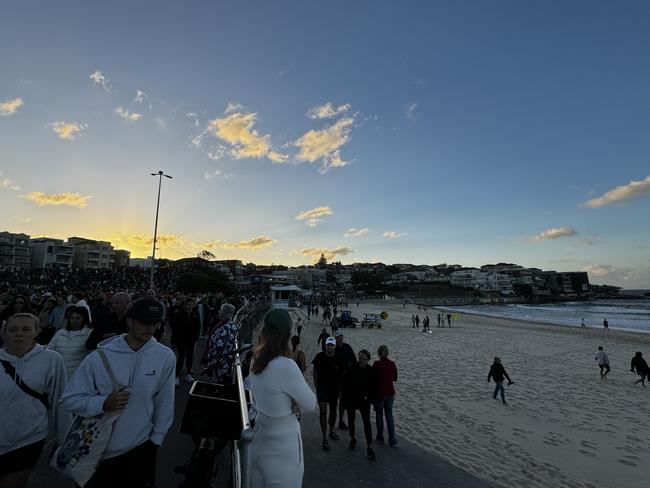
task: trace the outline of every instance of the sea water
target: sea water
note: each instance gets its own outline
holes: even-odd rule
[[[581,320],[584,319],[585,325],[590,328],[603,328],[603,320],[607,318],[610,329],[622,329],[650,333],[650,299],[624,299],[616,300],[600,299],[598,300],[533,305],[523,304],[493,304],[445,307],[439,307],[463,313],[478,314],[490,316],[563,325],[577,327],[581,327]]]

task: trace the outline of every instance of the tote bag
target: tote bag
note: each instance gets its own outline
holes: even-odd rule
[[[94,473],[110,440],[114,422],[119,418],[121,411],[112,411],[93,417],[84,418],[76,415],[63,441],[54,451],[50,463],[53,468],[73,480],[82,488],[88,482]],[[103,350],[97,350],[113,385],[114,390],[118,390],[120,386],[117,382]]]

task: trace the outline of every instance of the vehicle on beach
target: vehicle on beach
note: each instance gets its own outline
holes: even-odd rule
[[[334,317],[331,321],[331,326],[334,328],[356,328],[358,321],[358,319],[353,317],[350,310],[342,310],[340,317]]]
[[[363,327],[371,328],[375,327],[379,329],[382,327],[382,318],[381,314],[369,313],[364,313],[364,317],[361,323],[362,328]]]

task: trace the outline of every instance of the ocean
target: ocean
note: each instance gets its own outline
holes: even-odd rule
[[[610,328],[650,333],[650,299],[628,299],[614,300],[603,299],[599,300],[534,305],[518,304],[495,304],[442,307],[436,307],[463,313],[487,315],[491,316],[548,323],[576,327],[580,328],[581,320],[583,317],[588,328],[603,328],[603,319],[607,318]]]

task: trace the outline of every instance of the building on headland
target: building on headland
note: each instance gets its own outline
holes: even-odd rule
[[[0,232],[0,266],[7,267],[26,268],[30,268],[31,262],[30,235],[19,233],[6,232]]]
[[[127,250],[115,249],[113,255],[114,256],[113,265],[116,268],[122,268],[130,266],[130,251]]]
[[[80,268],[112,268],[114,263],[114,249],[110,242],[89,239],[78,237],[70,237],[67,242],[74,246],[73,261],[73,266]]]
[[[66,243],[61,239],[45,237],[31,239],[30,244],[32,249],[31,266],[35,268],[62,267],[67,268],[71,268],[73,264],[74,246]]]

